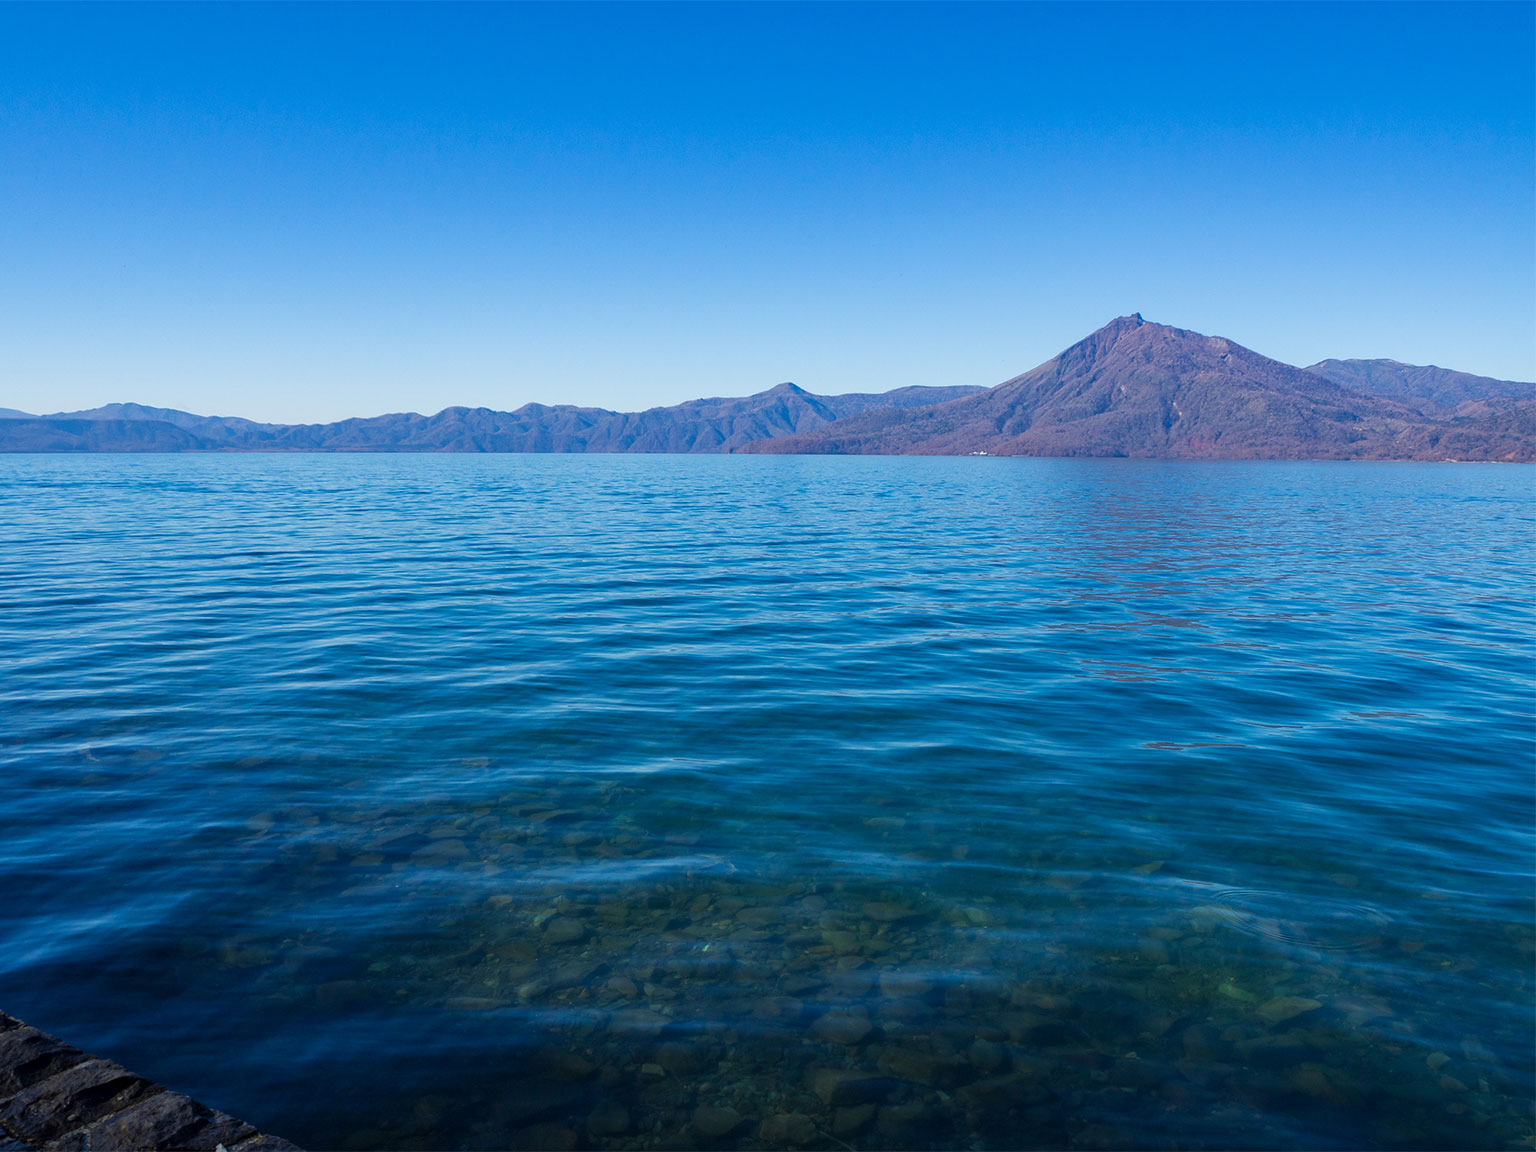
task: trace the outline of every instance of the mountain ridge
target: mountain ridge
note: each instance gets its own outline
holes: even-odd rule
[[[1364,359],[1324,360],[1307,367],[1307,371],[1324,376],[1348,387],[1395,399],[1427,414],[1454,411],[1463,404],[1487,401],[1491,399],[1527,400],[1536,399],[1536,383],[1501,380],[1438,367],[1406,364],[1394,359]]]
[[[876,409],[918,406],[984,390],[978,386],[905,387],[887,392],[819,396],[788,382],[746,397],[711,397],[629,413],[580,406],[531,403],[509,412],[482,407],[451,406],[431,415],[410,412],[351,418],[323,424],[266,424],[235,417],[215,417],[130,403],[39,416],[0,409],[0,451],[410,451],[487,452],[731,452],[754,440],[806,432],[848,416]]]
[[[1137,313],[1116,318],[1038,366],[990,388],[962,385],[821,396],[786,382],[747,397],[709,397],[629,413],[590,407],[528,403],[511,412],[456,405],[433,414],[395,413],[316,424],[274,424],[125,403],[41,416],[0,408],[0,451],[292,451],[940,454],[1250,458],[1536,460],[1536,385],[1387,360],[1325,360],[1304,369],[1269,358],[1225,338],[1150,322]]]

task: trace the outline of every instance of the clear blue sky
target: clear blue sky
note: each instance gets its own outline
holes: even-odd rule
[[[1231,338],[1286,361],[1377,355],[1520,379],[1536,378],[1536,12],[1532,4],[947,5],[878,5],[0,5],[0,405],[42,412],[126,400],[274,420],[317,420],[462,403],[511,408],[530,400],[636,408],[703,395],[747,394],[789,379],[818,392],[1001,381],[1126,312]]]

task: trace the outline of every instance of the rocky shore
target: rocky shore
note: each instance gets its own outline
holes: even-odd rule
[[[296,1144],[257,1131],[253,1126],[145,1079],[108,1060],[100,1059],[0,1012],[0,1152],[105,1152],[179,1149],[236,1152],[299,1152]]]

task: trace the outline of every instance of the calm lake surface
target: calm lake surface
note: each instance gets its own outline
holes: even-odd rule
[[[698,1147],[929,1148],[1530,1148],[1533,1036],[1533,490],[1536,468],[1498,466],[792,457],[0,456],[0,1008],[310,1148]]]

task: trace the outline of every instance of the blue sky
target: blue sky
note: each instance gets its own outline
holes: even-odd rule
[[[1536,6],[1529,4],[1096,4],[1028,5],[0,5],[0,405],[44,412],[125,400],[273,420],[315,420],[470,403],[510,409],[530,400],[631,408],[761,390],[786,379],[821,393],[1004,380],[1125,312],[1228,337],[1294,364],[1332,356],[1387,356],[1509,378],[1536,379]]]

